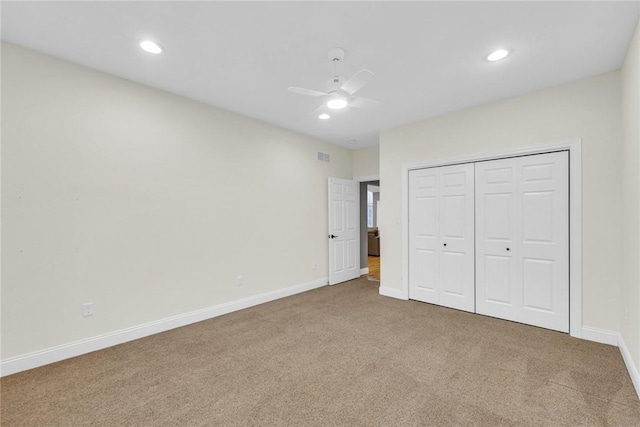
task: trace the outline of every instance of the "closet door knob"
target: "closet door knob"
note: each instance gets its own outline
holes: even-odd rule
[[[446,243],[443,244],[446,248],[447,244]]]
[[[510,248],[506,248],[507,251],[510,251]]]

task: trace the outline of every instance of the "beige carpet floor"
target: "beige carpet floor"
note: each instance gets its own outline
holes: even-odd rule
[[[1,425],[104,425],[169,425],[192,426],[207,425],[304,426],[311,425],[388,426],[433,425],[536,425],[557,426],[598,425],[640,426],[640,404],[617,348],[575,339],[564,334],[412,301],[403,301],[377,296],[378,283],[360,279],[331,287],[326,287],[1,379]]]

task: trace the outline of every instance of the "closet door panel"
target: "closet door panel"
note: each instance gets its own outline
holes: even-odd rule
[[[409,224],[410,244],[409,263],[410,267],[409,278],[410,298],[425,302],[438,304],[440,291],[439,280],[438,214],[438,187],[439,173],[433,169],[425,169],[410,172],[409,176],[410,206],[410,219]]]
[[[476,163],[476,309],[478,313],[565,332],[569,330],[568,223],[568,152],[559,152]]]
[[[409,261],[409,297],[413,299],[468,311],[474,311],[475,298],[474,291],[474,265],[473,164],[466,164],[411,171],[409,175],[410,198],[409,205],[409,232],[410,236]]]
[[[475,311],[474,260],[474,170],[473,163],[441,167],[441,176],[439,192],[440,207],[439,218],[440,262],[440,281],[441,287],[440,304],[449,307],[472,312]]]
[[[483,290],[480,294],[483,298],[485,303],[491,303],[502,304],[513,308],[512,283],[513,281],[511,271],[513,267],[513,260],[509,257],[486,254],[483,258],[483,276],[486,284]],[[482,314],[482,307],[479,307],[477,312]]]
[[[523,295],[520,317],[521,322],[564,332],[569,332],[569,282],[568,259],[569,255],[568,180],[568,152],[559,152],[519,158],[519,190],[521,197],[522,215],[521,219],[520,252],[522,269],[521,286]]]
[[[514,257],[516,243],[515,228],[515,220],[517,212],[515,197],[515,179],[516,169],[511,159],[481,162],[475,164],[476,213],[476,312],[509,320],[517,320],[519,294],[514,284],[517,276],[517,263]]]

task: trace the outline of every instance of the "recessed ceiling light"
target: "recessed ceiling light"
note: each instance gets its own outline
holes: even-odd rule
[[[325,113],[323,113],[318,116],[320,120],[326,120],[330,118],[330,115]]]
[[[330,99],[327,103],[327,107],[333,109],[341,109],[346,107],[347,105],[347,101],[345,98],[341,97],[335,97]]]
[[[487,56],[487,60],[492,62],[501,60],[508,56],[510,52],[504,49],[498,49]]]
[[[142,49],[149,53],[156,54],[158,54],[162,52],[162,48],[156,43],[154,41],[148,40],[144,40],[139,44]]]

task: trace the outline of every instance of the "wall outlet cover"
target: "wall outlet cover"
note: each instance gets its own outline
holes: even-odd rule
[[[91,302],[83,304],[83,315],[84,317],[93,316],[94,314],[94,304]]]

